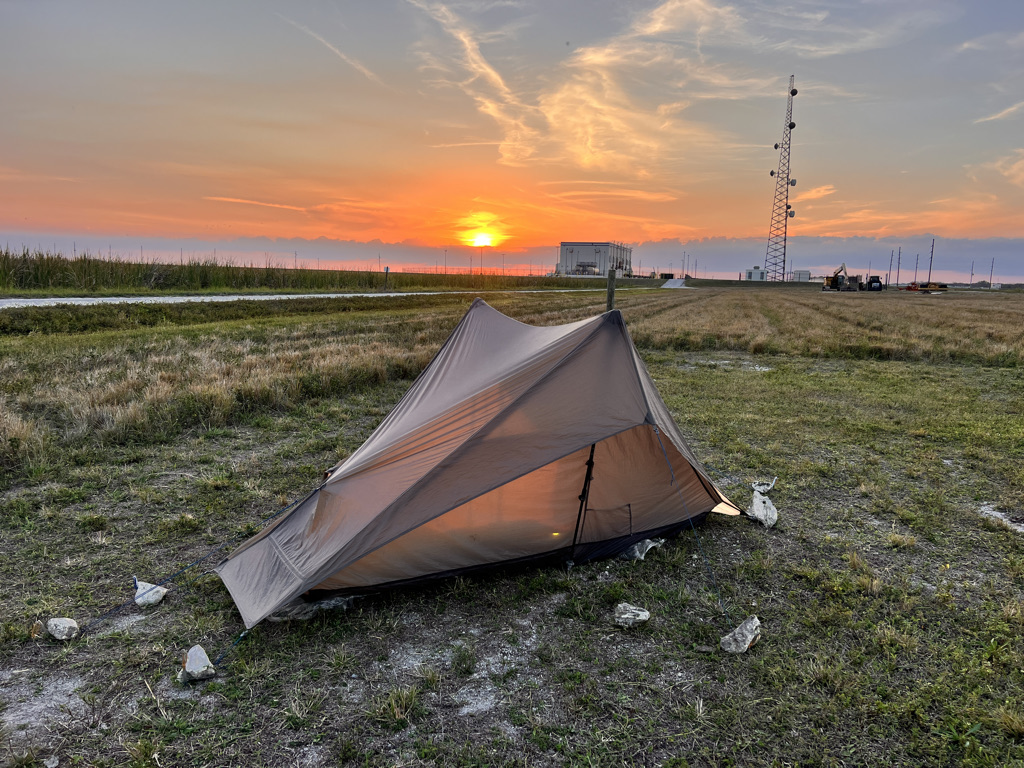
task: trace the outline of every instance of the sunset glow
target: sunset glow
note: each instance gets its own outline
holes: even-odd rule
[[[438,2],[419,0],[324,6],[271,1],[257,10],[240,0],[169,7],[118,1],[98,5],[58,0],[48,3],[0,3],[0,94],[11,113],[0,125],[0,233],[12,246],[70,242],[98,250],[164,244],[168,250],[334,254],[337,259],[431,265],[449,249],[487,247],[523,263],[553,264],[560,240],[617,240],[634,246],[634,264],[681,268],[683,253],[706,253],[708,268],[728,275],[763,260],[782,123],[789,74],[796,76],[792,157],[793,257],[804,269],[923,250],[937,237],[936,255],[960,259],[958,269],[995,258],[1024,275],[1024,5],[945,2],[838,3],[807,0],[796,9],[746,0],[658,0],[546,3]]]

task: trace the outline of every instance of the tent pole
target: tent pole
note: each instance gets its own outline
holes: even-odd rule
[[[582,526],[585,519],[586,506],[588,501],[594,463],[594,456],[596,443],[591,445],[589,457],[586,463],[587,468],[582,491],[579,496],[580,504],[571,550],[571,557],[575,558],[575,550],[578,538],[582,530]]]

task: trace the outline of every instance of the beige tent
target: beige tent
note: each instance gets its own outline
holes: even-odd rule
[[[480,566],[560,554],[577,560],[618,550],[641,538],[670,530],[709,511],[738,514],[739,510],[720,493],[688,448],[635,349],[618,310],[568,325],[536,328],[514,321],[477,299],[443,346],[399,403],[358,450],[331,470],[325,483],[289,513],[238,548],[217,569],[249,628],[307,591],[361,589],[448,574]]]

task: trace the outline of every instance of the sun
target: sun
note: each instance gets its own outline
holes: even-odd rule
[[[475,247],[488,247],[492,245],[493,239],[491,235],[487,233],[478,233],[473,237],[472,244]]]

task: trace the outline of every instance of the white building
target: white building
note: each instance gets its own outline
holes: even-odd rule
[[[615,268],[617,277],[632,276],[633,272],[631,263],[632,249],[620,243],[612,242],[561,242],[560,247],[560,254],[557,273],[567,275],[595,275],[606,276],[609,270]]]
[[[755,266],[746,270],[746,275],[745,279],[749,281],[767,281],[767,272],[759,266]]]
[[[810,270],[794,270],[792,273],[792,281],[797,282],[810,282]]]

